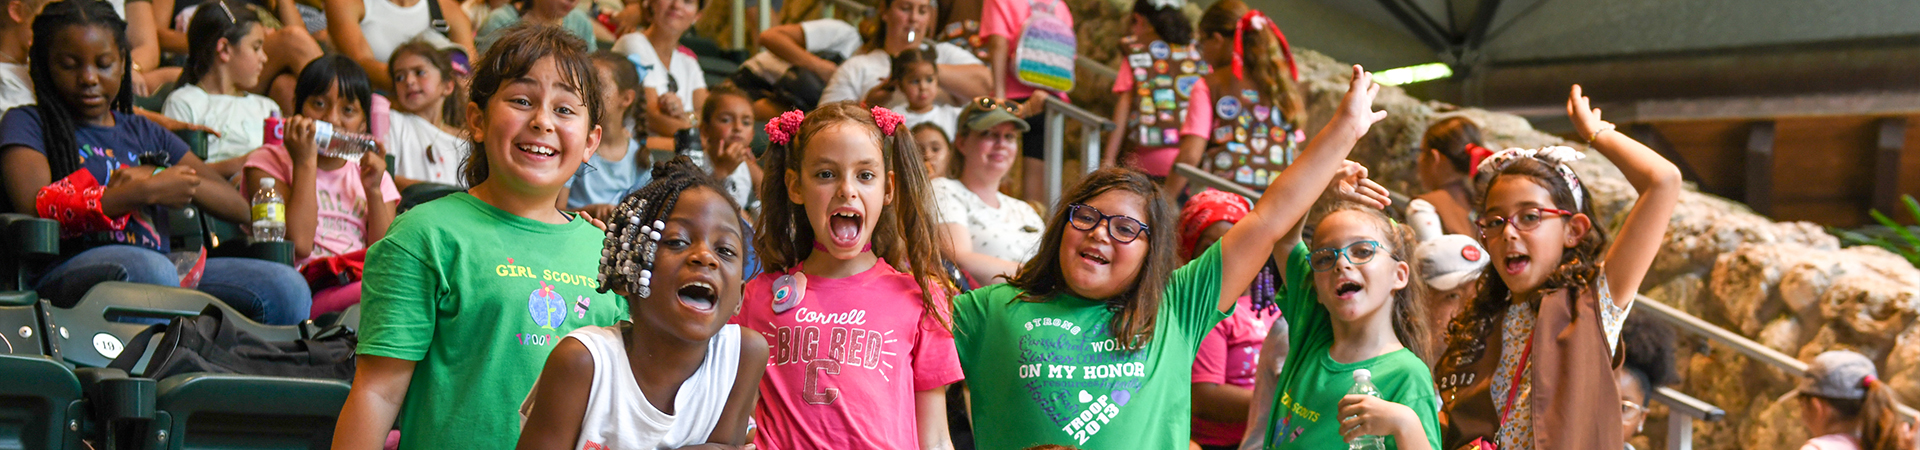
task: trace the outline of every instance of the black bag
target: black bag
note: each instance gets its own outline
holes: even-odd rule
[[[134,376],[161,379],[180,374],[206,372],[265,376],[351,380],[355,370],[354,352],[358,340],[353,331],[337,326],[322,330],[314,338],[287,342],[272,342],[239,329],[225,317],[222,309],[210,305],[198,316],[173,318],[169,323],[154,325],[136,335],[108,367],[123,370]],[[155,332],[163,333],[144,373],[133,374],[132,369],[145,352]]]

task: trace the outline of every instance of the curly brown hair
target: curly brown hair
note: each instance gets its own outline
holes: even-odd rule
[[[1585,190],[1575,192],[1555,170],[1555,164],[1534,158],[1520,158],[1489,175],[1485,174],[1476,191],[1481,193],[1474,206],[1484,214],[1488,200],[1487,190],[1502,177],[1520,177],[1547,189],[1555,208],[1572,210],[1589,218],[1596,217],[1592,210],[1593,200]],[[1581,289],[1591,289],[1597,280],[1609,239],[1602,224],[1594,222],[1591,229],[1580,238],[1574,246],[1566,248],[1556,268],[1538,290],[1544,291],[1566,289],[1571,297],[1579,295]],[[1484,338],[1474,332],[1479,322],[1496,318],[1512,304],[1511,289],[1495,270],[1487,270],[1482,275],[1480,292],[1447,327],[1448,348],[1465,348],[1468,341]],[[1536,300],[1532,306],[1536,311],[1539,305]]]
[[[1016,300],[1032,302],[1051,302],[1057,294],[1069,291],[1061,265],[1061,250],[1065,233],[1071,228],[1067,206],[1088,201],[1106,192],[1118,190],[1134,193],[1145,200],[1148,252],[1131,288],[1112,298],[1102,299],[1115,312],[1108,325],[1114,338],[1124,349],[1142,349],[1151,340],[1167,281],[1178,266],[1178,241],[1175,222],[1178,212],[1153,180],[1146,174],[1131,168],[1107,168],[1089,174],[1053,207],[1037,255],[1025,262],[1008,283],[1024,291]]]

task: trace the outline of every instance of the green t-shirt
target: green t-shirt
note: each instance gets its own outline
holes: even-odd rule
[[[1352,372],[1358,369],[1368,369],[1383,399],[1408,406],[1418,415],[1432,448],[1440,448],[1437,416],[1439,403],[1431,373],[1423,361],[1406,348],[1362,361],[1344,364],[1332,359],[1329,352],[1333,342],[1332,320],[1327,309],[1318,302],[1308,259],[1310,251],[1303,243],[1294,248],[1287,260],[1285,285],[1276,301],[1289,325],[1290,349],[1278,380],[1277,399],[1269,416],[1267,449],[1315,449],[1346,448],[1337,416],[1339,402],[1353,385]],[[1386,448],[1396,448],[1396,441],[1389,435]]]
[[[1137,351],[1121,350],[1109,329],[1110,312],[1104,303],[1062,293],[1040,302],[1017,300],[1024,291],[1006,284],[984,287],[954,299],[956,345],[973,400],[974,438],[981,449],[1017,449],[1042,444],[1064,444],[1086,449],[1154,449],[1187,448],[1191,421],[1191,369],[1199,343],[1228,314],[1219,311],[1221,260],[1217,246],[1171,275],[1149,344]]]
[[[463,192],[421,205],[398,217],[386,236],[369,249],[366,262],[359,353],[417,362],[398,420],[403,448],[512,448],[520,433],[518,409],[538,376],[551,349],[575,327],[611,325],[630,316],[624,298],[596,293],[598,260],[604,234],[583,219],[554,225],[510,214]]]

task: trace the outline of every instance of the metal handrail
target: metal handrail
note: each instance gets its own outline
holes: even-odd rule
[[[1803,377],[1807,370],[1807,364],[1797,359],[1733,332],[1717,326],[1660,302],[1641,295],[1636,300],[1636,309],[1643,309],[1660,319],[1682,330],[1720,342],[1745,355],[1785,371],[1794,378]],[[1896,404],[1896,411],[1907,420],[1920,419],[1920,411],[1904,404]]]
[[[1048,205],[1056,203],[1061,195],[1063,181],[1064,147],[1065,120],[1071,118],[1080,123],[1084,150],[1082,158],[1083,173],[1089,173],[1099,168],[1102,145],[1101,133],[1114,129],[1116,124],[1105,118],[1048,94],[1044,99],[1047,129],[1044,138],[1044,151]]]
[[[1186,163],[1174,163],[1173,171],[1186,177],[1189,184],[1223,191],[1243,196],[1256,203],[1262,195],[1238,183],[1230,181]]]

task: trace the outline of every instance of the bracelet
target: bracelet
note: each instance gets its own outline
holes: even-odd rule
[[[1587,140],[1586,143],[1590,147],[1594,141],[1597,140],[1598,136],[1606,132],[1615,130],[1616,126],[1609,123],[1604,127],[1595,131]]]

